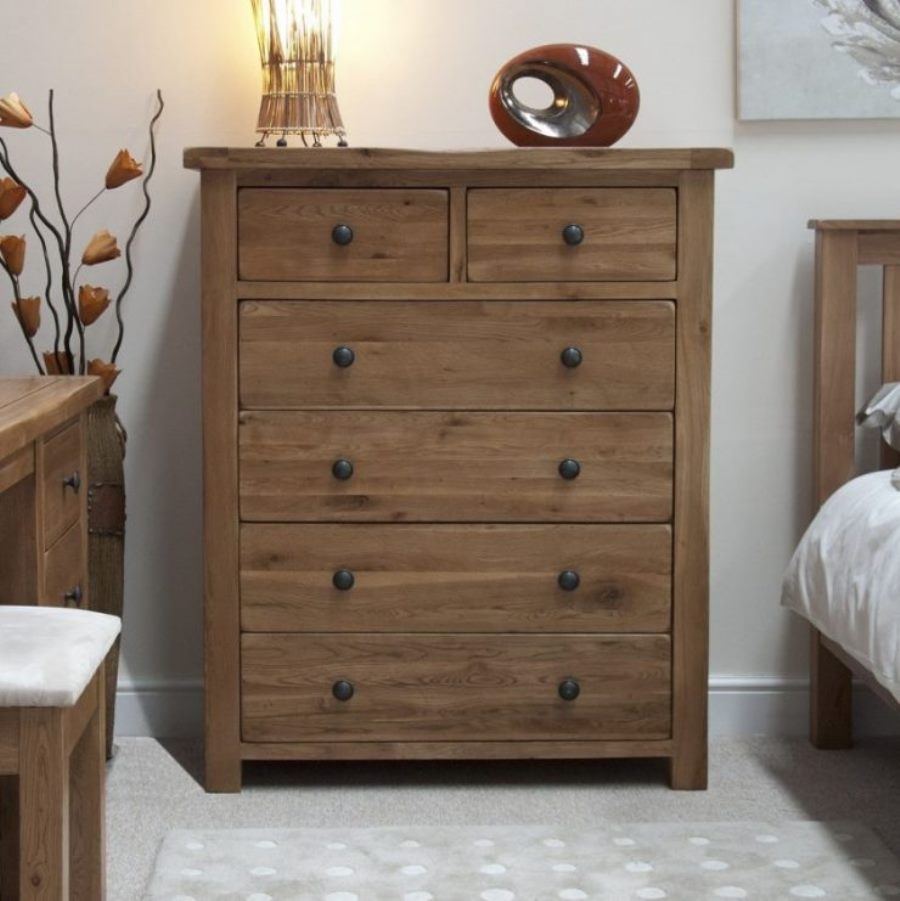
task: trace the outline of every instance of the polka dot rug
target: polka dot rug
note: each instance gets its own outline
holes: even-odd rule
[[[692,824],[644,824],[577,830],[549,827],[433,827],[325,830],[176,831],[165,839],[145,901],[468,901],[604,901],[755,899],[769,901],[824,898],[838,900],[900,898],[900,864],[873,833],[858,824],[798,822],[778,825],[755,823]]]

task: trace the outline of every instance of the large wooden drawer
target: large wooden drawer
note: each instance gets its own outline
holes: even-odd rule
[[[637,281],[672,281],[676,275],[677,194],[672,188],[525,188],[521,189],[477,189],[468,191],[468,276],[473,282]],[[580,229],[581,241],[576,244],[567,244],[565,230],[570,226]]]
[[[357,525],[244,524],[241,530],[241,620],[244,631],[271,632],[664,632],[670,628],[672,536],[669,526],[555,525]]]
[[[254,189],[246,188],[238,194],[238,243],[240,279],[249,280],[283,280],[337,282],[369,281],[380,282],[445,282],[449,276],[449,207],[447,190]]]
[[[244,740],[264,742],[366,741],[531,740],[665,739],[670,736],[670,642],[668,636],[614,636],[342,635],[248,634],[242,635],[242,731]],[[559,689],[566,680],[578,683],[575,700],[563,700]]]
[[[86,557],[82,524],[80,521],[72,525],[68,530],[44,555],[44,588],[41,603],[47,606],[58,606],[83,607],[87,605]]]
[[[546,302],[362,302],[242,303],[240,318],[240,389],[242,405],[247,408],[372,407],[424,407],[433,409],[668,410],[674,406],[675,306],[667,302]]]
[[[81,493],[84,476],[82,472],[83,441],[80,419],[44,441],[43,466],[41,475],[44,517],[45,548],[49,548],[79,519],[82,509]]]
[[[242,412],[239,430],[240,500],[242,519],[252,521],[330,521],[661,522],[670,520],[673,501],[673,417],[667,413],[561,413],[261,412]],[[577,478],[563,479],[559,468],[567,460],[581,467]],[[352,466],[352,475],[343,481],[335,475],[336,466],[345,476]]]

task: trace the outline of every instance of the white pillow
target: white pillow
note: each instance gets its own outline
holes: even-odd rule
[[[859,415],[858,419],[861,426],[881,429],[884,440],[893,447],[900,450],[900,381],[883,385],[866,407]]]

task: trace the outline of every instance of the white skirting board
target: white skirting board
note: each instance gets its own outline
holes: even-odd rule
[[[781,736],[800,736],[808,733],[808,684],[801,680],[782,680],[758,678],[714,677],[710,685],[710,731],[712,736],[745,737],[762,735]],[[120,685],[116,712],[116,734],[121,736],[196,737],[202,733],[202,687],[199,681],[191,681]],[[862,686],[857,686],[854,698],[855,726],[858,736],[900,735],[900,717]]]

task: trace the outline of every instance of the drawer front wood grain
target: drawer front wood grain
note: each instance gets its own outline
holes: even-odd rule
[[[240,400],[245,408],[375,407],[417,407],[434,409],[623,410],[671,410],[674,404],[675,350],[675,307],[669,302],[376,302],[244,302],[240,309]],[[561,355],[568,348],[577,348],[581,361],[566,367]],[[339,366],[333,355],[341,347],[351,351]]]
[[[672,281],[676,275],[676,191],[668,188],[581,188],[577,189],[477,189],[468,191],[468,275],[473,282],[636,281]],[[564,229],[573,224],[582,230],[583,240],[577,245],[569,245],[564,238]]]
[[[41,604],[58,607],[67,606],[85,607],[87,603],[86,554],[82,524],[77,522],[45,553],[44,564],[44,589]],[[66,599],[67,593],[72,593],[73,597]]]
[[[303,521],[664,522],[672,517],[673,419],[668,413],[468,413],[256,412],[241,413],[239,430],[241,514],[248,521]],[[577,461],[581,474],[569,481],[560,476],[559,464],[566,459]],[[342,481],[333,474],[339,460],[352,464],[352,477]]]
[[[245,524],[241,531],[241,599],[242,629],[254,632],[570,632],[666,632],[670,623],[672,538],[669,526],[513,525],[296,525]]]
[[[249,280],[346,282],[361,281],[386,282],[437,282],[449,279],[449,205],[447,190],[253,189],[240,190],[238,200],[240,279]],[[332,232],[340,225],[351,229],[352,239],[346,244],[337,243]]]
[[[81,472],[83,435],[80,421],[76,421],[57,434],[45,441],[43,452],[43,492],[45,548],[49,548],[79,519],[82,509],[82,492],[87,490],[85,474]]]
[[[605,636],[349,635],[243,634],[242,639],[242,733],[247,741],[416,741],[465,739],[494,740],[662,739],[670,737],[670,644],[668,636]],[[558,688],[564,680],[576,680],[580,692],[575,700],[562,700]],[[351,683],[354,693],[348,701],[337,700],[332,689],[339,680]]]

